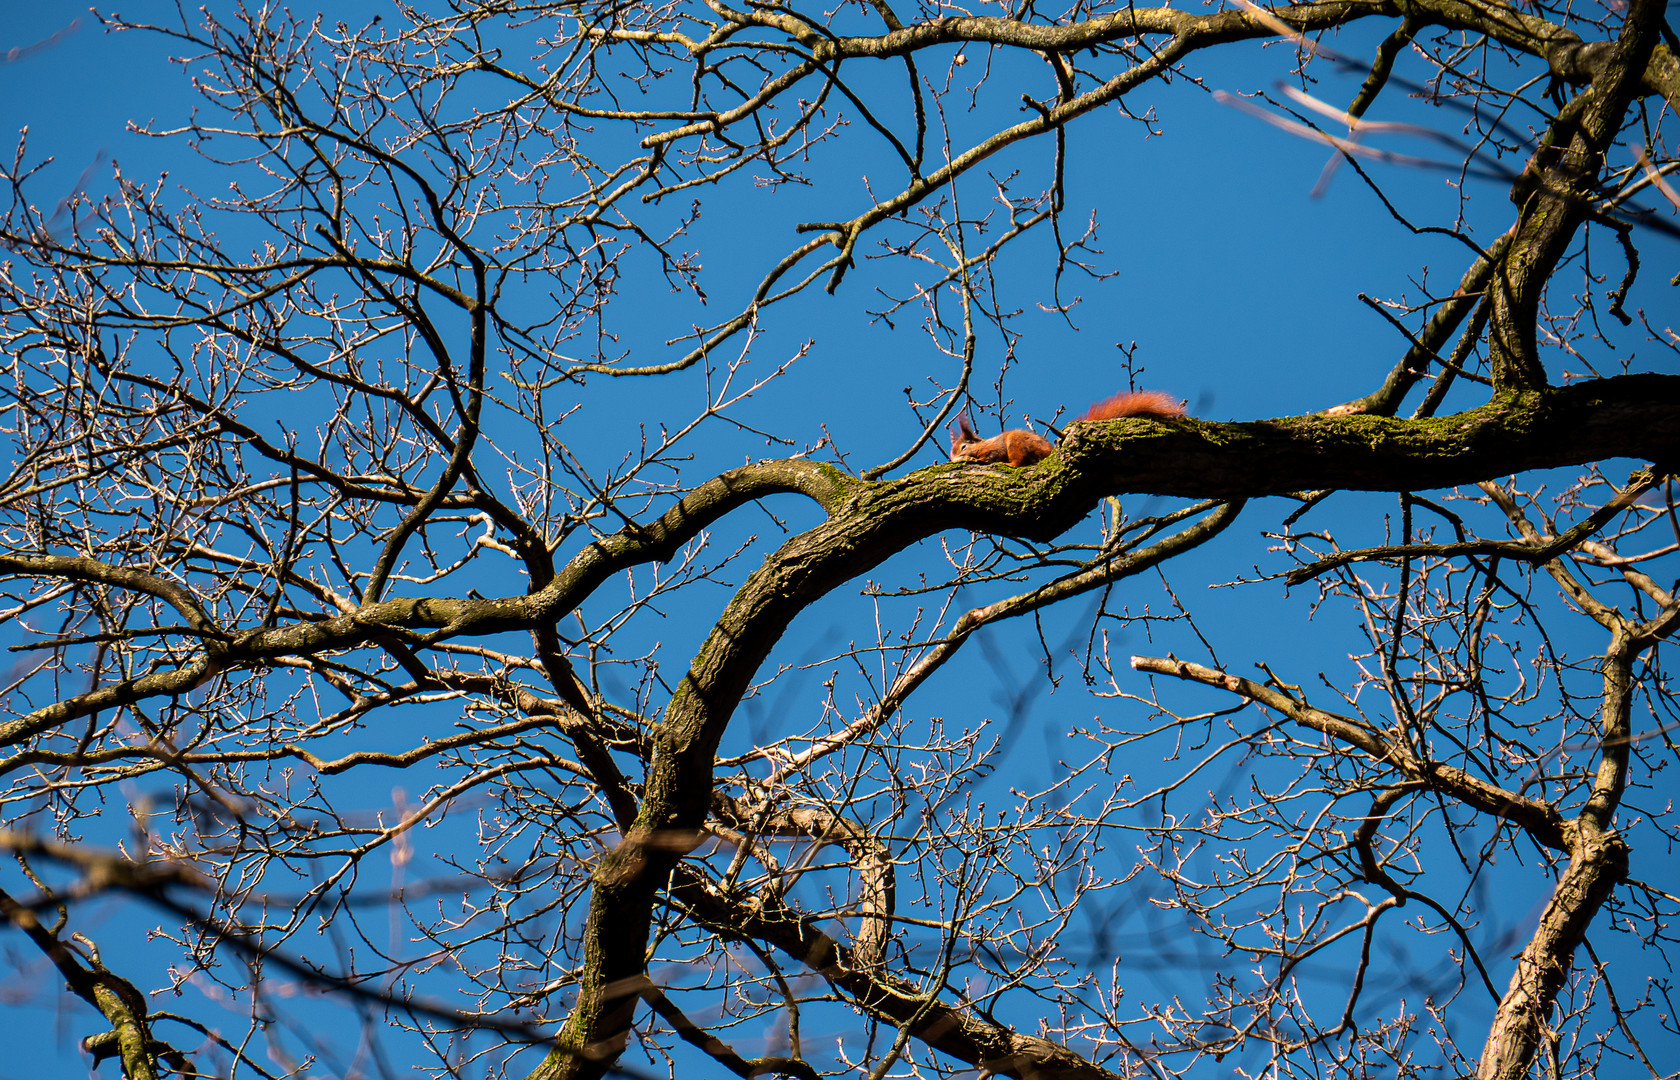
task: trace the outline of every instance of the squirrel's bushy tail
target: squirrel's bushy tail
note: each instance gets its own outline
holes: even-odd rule
[[[1094,404],[1084,413],[1077,417],[1077,421],[1105,420],[1133,416],[1180,417],[1185,415],[1184,402],[1165,393],[1156,391],[1123,391]]]

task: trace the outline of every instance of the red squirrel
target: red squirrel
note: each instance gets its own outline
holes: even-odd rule
[[[1019,467],[1035,464],[1054,451],[1051,443],[1036,433],[1022,429],[1007,430],[992,438],[980,440],[972,428],[965,410],[958,418],[960,432],[952,436],[951,460],[981,463],[1005,463]],[[1127,391],[1093,404],[1076,422],[1139,416],[1166,418],[1185,416],[1184,403],[1164,393],[1155,391]]]

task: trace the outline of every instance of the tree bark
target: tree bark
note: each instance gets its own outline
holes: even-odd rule
[[[1520,1080],[1528,1076],[1558,995],[1570,970],[1574,953],[1579,948],[1593,919],[1627,869],[1628,852],[1625,843],[1613,834],[1600,834],[1578,843],[1569,865],[1542,914],[1538,928],[1519,957],[1516,971],[1498,1008],[1476,1075],[1477,1080]]]

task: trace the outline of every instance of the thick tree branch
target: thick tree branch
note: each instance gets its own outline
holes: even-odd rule
[[[1369,416],[1334,418],[1318,416],[1217,425],[1193,420],[1071,425],[1057,455],[1048,460],[1076,474],[1078,484],[1108,485],[1110,489],[1217,499],[1327,489],[1400,491],[1450,487],[1488,477],[1617,457],[1634,457],[1663,465],[1680,455],[1680,376],[1632,375],[1496,396],[1489,404],[1458,414],[1414,420]]]
[[[1620,36],[1585,88],[1559,112],[1511,193],[1521,210],[1513,239],[1493,285],[1489,343],[1494,386],[1501,390],[1522,390],[1546,385],[1546,374],[1538,351],[1537,324],[1542,294],[1581,223],[1587,219],[1606,168],[1605,155],[1627,119],[1628,106],[1643,88],[1643,76],[1657,43],[1666,0],[1630,0]]]

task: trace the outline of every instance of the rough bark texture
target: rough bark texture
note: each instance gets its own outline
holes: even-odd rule
[[[1422,421],[1373,416],[1310,417],[1228,424],[1189,421],[1071,426],[1058,454],[1040,467],[1062,464],[1084,488],[1222,498],[1325,489],[1360,490],[1428,490],[1533,469],[1621,457],[1671,463],[1680,451],[1680,376],[1634,375],[1501,395],[1478,409]]]
[[[1557,997],[1569,973],[1575,955],[1600,908],[1627,871],[1628,848],[1613,834],[1598,834],[1577,842],[1568,867],[1541,915],[1539,925],[1521,953],[1509,987],[1498,1008],[1476,1075],[1477,1080],[1519,1080],[1529,1075]]]

